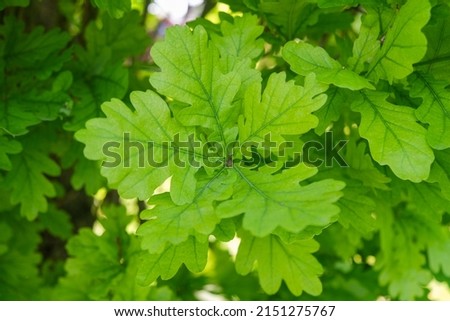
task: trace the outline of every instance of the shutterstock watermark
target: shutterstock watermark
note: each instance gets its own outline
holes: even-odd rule
[[[127,168],[136,167],[143,168],[147,166],[156,167],[164,167],[170,164],[180,167],[188,166],[198,168],[203,166],[211,168],[215,168],[224,166],[231,167],[238,163],[249,165],[265,164],[269,166],[279,159],[289,155],[290,159],[309,164],[317,167],[322,166],[331,167],[336,165],[342,167],[348,167],[346,161],[339,153],[346,144],[348,140],[334,140],[333,132],[326,132],[323,141],[311,140],[304,142],[300,148],[294,141],[275,142],[269,134],[265,135],[263,141],[247,141],[243,142],[235,141],[226,144],[215,141],[203,142],[194,138],[194,134],[183,136],[177,134],[170,140],[158,142],[152,141],[143,141],[133,138],[130,133],[124,132],[121,141],[111,141],[103,144],[102,151],[106,159],[101,166],[109,168],[120,167]]]

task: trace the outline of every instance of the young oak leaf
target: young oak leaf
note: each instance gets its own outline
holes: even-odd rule
[[[234,172],[226,172],[222,170],[213,177],[207,177],[206,175],[197,181],[197,188],[194,199],[191,203],[185,205],[179,206],[173,203],[167,193],[156,195],[150,199],[149,204],[156,207],[146,210],[141,213],[141,218],[148,221],[142,224],[136,233],[142,238],[142,248],[152,253],[160,253],[164,248],[168,242],[175,245],[185,241],[188,237],[196,232],[205,235],[211,234],[220,220],[215,212],[213,202],[227,199],[231,196],[233,184],[235,177]]]
[[[152,58],[162,71],[151,75],[150,82],[160,93],[189,105],[176,113],[176,118],[183,124],[187,126],[202,126],[213,130],[221,142],[227,143],[235,138],[227,132],[236,133],[233,129],[237,116],[234,110],[232,102],[241,84],[239,73],[234,71],[223,75],[221,70],[219,52],[208,39],[208,35],[203,26],[196,26],[192,33],[188,27],[175,26],[167,30],[165,41],[155,44],[151,51]]]
[[[415,113],[418,119],[423,122],[429,124],[427,132],[427,140],[432,148],[442,150],[450,147],[450,91],[447,89],[448,83],[444,81],[435,80],[432,74],[427,74],[419,72],[415,72],[408,79],[411,86],[410,95],[413,97],[418,97],[422,98],[422,102],[418,109],[416,109]]]
[[[342,196],[341,190],[345,187],[344,183],[330,179],[320,181],[303,186],[298,183],[318,173],[316,169],[302,164],[284,171],[280,174],[273,175],[259,171],[242,168],[234,167],[238,177],[234,187],[234,193],[232,199],[222,203],[217,207],[218,215],[222,218],[232,217],[244,213],[243,227],[254,235],[260,237],[266,236],[272,232],[279,226],[290,232],[299,232],[309,226],[324,226],[336,220],[339,209],[334,203]]]
[[[273,294],[277,292],[281,285],[283,279],[290,291],[295,295],[299,295],[304,291],[312,295],[319,295],[323,289],[318,276],[323,273],[323,269],[317,260],[310,254],[317,251],[319,247],[318,243],[312,239],[308,240],[301,240],[286,244],[277,235],[269,235],[263,238],[256,237],[245,231],[241,237],[241,241],[236,259],[236,269],[238,273],[245,275],[249,273],[253,270],[255,261],[257,262],[257,267],[260,283],[263,290],[269,294]]]
[[[151,91],[143,92],[136,92],[131,93],[130,98],[135,110],[134,112],[121,101],[114,99],[101,105],[106,118],[97,118],[89,120],[86,124],[86,128],[77,132],[75,137],[86,145],[84,152],[86,157],[93,160],[108,160],[108,157],[113,157],[115,161],[110,161],[103,164],[101,172],[108,180],[111,186],[117,186],[119,193],[126,198],[132,198],[137,197],[144,200],[150,198],[156,188],[171,176],[171,197],[176,204],[183,204],[191,202],[194,195],[195,179],[194,175],[198,168],[193,166],[188,166],[190,160],[196,157],[186,149],[182,149],[174,144],[174,136],[179,137],[180,142],[188,140],[188,129],[173,118],[167,105],[157,94]]]
[[[158,254],[153,254],[143,253],[141,257],[142,259],[137,275],[137,281],[140,285],[147,286],[153,282],[159,277],[164,280],[167,280],[173,277],[181,266],[183,264],[192,272],[196,273],[202,271],[205,267],[207,261],[208,245],[207,237],[205,236],[201,239],[198,237],[190,236],[187,240],[177,245],[170,245]]]
[[[370,89],[374,89],[373,85],[366,79],[360,76],[354,72],[344,67],[337,61],[330,57],[326,51],[320,47],[316,47],[304,42],[289,41],[284,47],[282,53],[283,58],[291,65],[291,69],[296,73],[300,75],[305,76],[312,72],[315,73],[318,81],[328,84],[333,84],[336,86],[353,90],[359,90],[365,88]]]
[[[419,182],[426,179],[430,172],[430,167],[434,159],[433,153],[426,141],[426,130],[417,123],[414,114],[414,110],[408,107],[395,105],[387,101],[388,93],[380,92],[376,92],[362,91],[354,100],[351,106],[353,110],[361,113],[361,123],[359,129],[360,135],[368,140],[371,154],[374,160],[383,165],[388,165],[399,178],[415,182]]]
[[[385,39],[379,51],[373,59],[369,67],[367,74],[372,80],[387,79],[391,85],[394,79],[400,79],[404,78],[413,72],[413,64],[418,62],[425,56],[427,49],[427,40],[421,30],[427,23],[430,17],[431,6],[428,0],[408,0],[406,4],[402,6],[392,26],[387,32]]]
[[[438,183],[440,187],[442,193],[448,201],[450,198],[450,149],[439,151],[435,151],[435,161],[432,165],[430,175],[428,181],[432,183]]]
[[[239,120],[239,138],[242,144],[249,142],[263,142],[268,134],[270,139],[279,143],[285,141],[282,135],[287,135],[302,134],[317,126],[318,122],[318,118],[310,113],[323,106],[326,100],[326,96],[322,94],[328,87],[316,83],[314,75],[307,75],[304,87],[295,85],[294,81],[285,82],[286,77],[285,73],[273,73],[269,78],[267,85],[262,94],[261,83],[256,83],[249,88],[246,93],[244,99],[244,114]]]

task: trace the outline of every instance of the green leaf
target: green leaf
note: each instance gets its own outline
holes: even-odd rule
[[[160,93],[190,105],[177,112],[176,116],[185,126],[201,126],[214,130],[219,140],[226,143],[232,141],[235,137],[227,137],[228,133],[225,133],[225,128],[232,127],[236,120],[232,102],[239,88],[240,78],[236,72],[232,72],[225,75],[220,71],[218,51],[209,43],[207,34],[203,26],[197,26],[192,33],[187,27],[175,27],[167,30],[165,41],[154,45],[151,52],[153,58],[156,64],[161,68],[161,72],[153,74],[150,79],[151,83]]]
[[[108,47],[111,51],[111,61],[123,60],[123,59],[134,55],[143,54],[145,50],[149,45],[151,40],[145,31],[141,23],[141,17],[137,11],[131,11],[119,19],[112,18],[107,15],[102,15],[102,25],[100,29],[96,23],[90,23],[86,30],[85,36],[88,46],[93,46],[101,48]]]
[[[201,272],[205,267],[207,259],[208,247],[208,243],[205,237],[201,240],[198,237],[190,236],[187,240],[177,245],[170,245],[159,254],[143,254],[138,273],[137,278],[138,283],[142,285],[148,285],[155,281],[159,277],[164,280],[172,278],[183,264],[192,272]]]
[[[317,169],[302,164],[291,169],[285,170],[281,174],[273,175],[259,171],[242,168],[234,167],[238,175],[238,180],[235,184],[233,198],[220,204],[217,209],[220,217],[225,218],[232,217],[244,213],[243,227],[256,236],[266,236],[279,226],[290,232],[299,232],[309,226],[324,226],[336,220],[339,210],[337,206],[333,205],[342,195],[340,191],[345,186],[342,182],[331,180],[325,180],[302,186],[298,183],[316,174]]]
[[[378,38],[380,31],[380,24],[379,15],[369,7],[367,9],[367,13],[362,19],[362,23],[358,37],[355,41],[353,47],[353,56],[348,61],[349,67],[358,74],[367,69],[369,63],[378,52],[380,47],[380,42]]]
[[[190,165],[194,155],[174,145],[174,137],[179,135],[180,142],[188,142],[188,128],[183,127],[173,118],[167,105],[158,95],[150,91],[145,92],[133,92],[130,97],[135,110],[134,112],[122,102],[116,99],[103,104],[102,109],[107,118],[97,118],[89,120],[86,124],[86,128],[76,132],[76,138],[85,144],[85,155],[88,159],[107,161],[102,165],[101,174],[107,178],[110,185],[117,187],[120,194],[127,199],[137,197],[143,200],[150,198],[156,188],[171,176],[171,197],[176,204],[185,204],[191,202],[194,196],[195,179],[194,175],[198,168]],[[107,159],[112,156],[113,160]]]
[[[265,141],[266,135],[270,135],[270,140],[280,143],[284,141],[283,134],[287,135],[302,134],[317,126],[317,118],[310,113],[320,108],[324,104],[326,99],[325,95],[320,95],[326,90],[326,86],[321,85],[316,82],[313,75],[306,77],[304,87],[296,86],[293,81],[285,82],[286,77],[285,73],[278,74],[274,73],[270,76],[263,94],[260,84],[256,83],[246,91],[244,99],[244,114],[239,123],[239,139],[242,144],[252,142],[260,143]]]
[[[433,244],[428,247],[428,254],[429,264],[431,269],[434,273],[438,273],[441,271],[448,277],[450,277],[450,256],[447,254],[450,253],[450,239],[447,231],[445,240],[443,240],[438,242],[434,242]]]
[[[31,224],[17,212],[0,211],[0,248],[3,248],[4,252],[0,251],[0,300],[4,301],[9,300],[25,300],[40,299],[40,292],[42,288],[42,281],[39,277],[39,266],[42,262],[41,256],[37,251],[39,245],[41,241],[37,224]]]
[[[65,212],[61,210],[52,205],[50,205],[47,211],[39,216],[39,220],[42,224],[44,228],[48,230],[52,235],[59,238],[63,240],[67,240],[71,235],[72,237],[72,232],[73,226],[70,220],[70,216]]]
[[[60,70],[63,64],[70,59],[70,51],[63,51],[70,39],[67,33],[55,28],[45,32],[43,27],[39,27],[33,28],[32,32],[27,34],[24,31],[25,27],[23,21],[17,19],[11,16],[4,18],[4,23],[0,28],[0,34],[5,41],[4,46],[0,46],[0,55],[4,60],[7,69],[22,72],[28,75],[32,75],[32,78],[45,79],[49,77],[51,73]]]
[[[432,183],[437,182],[440,186],[442,193],[446,198],[448,200],[450,200],[450,148],[442,151],[435,151],[435,156],[436,160],[432,165],[430,175],[428,181]]]
[[[415,72],[408,80],[411,86],[410,95],[413,97],[417,97],[422,98],[422,103],[416,111],[415,113],[418,119],[423,122],[429,124],[427,135],[427,140],[431,147],[441,150],[442,149],[450,148],[450,92],[447,88],[448,82],[436,80],[431,74],[424,74],[420,72]]]
[[[375,206],[374,200],[366,195],[365,195],[368,191],[357,184],[351,185],[348,184],[344,190],[344,195],[337,203],[341,210],[339,216],[339,221],[343,226],[347,228],[351,226],[363,235],[366,235],[375,229],[376,223],[372,216]]]
[[[277,27],[277,31],[281,33],[288,41],[300,36],[303,31],[307,30],[308,26],[313,25],[318,20],[318,11],[315,5],[306,1],[288,0],[265,0],[260,2],[260,10],[265,13],[269,22]]]
[[[392,84],[394,79],[400,79],[404,78],[413,72],[413,64],[418,62],[425,56],[427,49],[427,40],[421,30],[427,23],[430,17],[431,6],[428,0],[408,0],[406,4],[402,6],[396,17],[391,27],[387,32],[385,39],[379,51],[372,61],[367,74],[372,79],[377,81],[381,78],[387,80]]]
[[[20,143],[18,141],[9,139],[8,138],[4,136],[0,136],[0,169],[5,170],[9,170],[13,167],[12,166],[11,162],[8,156],[8,154],[16,154],[22,151],[22,147]]]
[[[375,167],[371,157],[366,151],[366,145],[363,141],[357,145],[354,141],[350,141],[347,145],[345,158],[350,167],[345,169],[346,174],[354,180],[358,181],[363,185],[370,188],[374,188],[382,190],[389,190],[387,184],[392,180],[383,174]]]
[[[370,2],[367,0],[363,1],[359,0],[331,0],[333,1],[327,0],[316,0],[315,2],[317,3],[320,8],[329,8],[343,6],[356,6],[361,3],[364,4],[367,2]]]
[[[113,98],[122,98],[127,91],[128,85],[128,71],[124,69],[121,63],[117,64],[109,65],[84,80],[76,79],[71,89],[71,93],[74,98],[74,104],[68,121],[64,127],[66,130],[75,131],[84,127],[86,121],[93,118],[103,116],[100,106],[104,102]]]
[[[48,91],[40,90],[39,92],[34,90],[26,93],[18,93],[11,95],[9,100],[0,103],[0,127],[6,130],[9,134],[18,135],[22,135],[28,132],[28,127],[39,123],[43,121],[48,121],[55,120],[58,116],[61,110],[64,109],[70,100],[68,95],[59,91]]]
[[[425,57],[415,66],[423,72],[433,75],[433,77],[440,80],[444,80],[450,83],[450,75],[448,71],[448,66],[450,58],[450,23],[449,19],[450,13],[450,8],[448,2],[447,4],[441,3],[433,8],[431,22],[423,29],[428,41],[428,48]]]
[[[28,6],[30,0],[3,0],[1,4],[0,2],[0,10],[2,10],[7,7],[14,7],[12,6],[24,7]]]
[[[46,152],[39,149],[33,146],[34,141],[31,139],[23,143],[23,151],[19,154],[11,156],[12,168],[5,177],[4,186],[12,191],[10,198],[12,204],[20,204],[20,214],[31,220],[35,219],[39,212],[47,212],[47,197],[52,197],[56,195],[55,189],[53,185],[46,175],[52,176],[56,176],[60,174],[60,168],[49,156]]]
[[[342,113],[348,101],[348,92],[339,87],[331,86],[326,92],[327,100],[323,106],[318,110],[313,113],[319,120],[319,122],[317,126],[314,130],[316,134],[321,135],[325,132],[328,126],[333,122],[338,120]]]
[[[283,279],[288,287],[293,294],[298,296],[304,291],[313,295],[319,295],[323,289],[318,276],[324,272],[319,262],[310,254],[317,251],[319,247],[317,242],[310,240],[298,241],[288,244],[284,243],[278,236],[270,235],[263,238],[257,238],[248,233],[243,233],[236,260],[236,269],[238,273],[245,275],[252,271],[256,261],[261,286],[265,292],[272,294],[276,293],[280,287]]]
[[[242,58],[246,58],[255,59],[262,54],[264,47],[264,42],[262,39],[258,39],[262,33],[264,28],[258,24],[258,19],[255,15],[246,14],[241,17],[235,17],[232,23],[224,20],[220,25],[221,35],[211,34],[211,38],[223,57],[227,55]]]
[[[382,273],[380,277],[380,282],[385,283],[389,280],[389,292],[391,296],[400,298],[398,300],[410,301],[417,297],[422,297],[424,290],[425,286],[431,281],[432,277],[431,273],[429,271],[421,269],[422,270],[408,270],[400,275],[397,274],[390,279],[386,274]]]
[[[70,50],[64,50],[69,40],[69,35],[55,28],[45,33],[42,27],[34,28],[32,32],[28,34],[24,32],[24,23],[9,16],[4,18],[5,22],[0,28],[0,36],[2,40],[0,44],[0,65],[4,63],[2,70],[5,76],[0,79],[0,92],[2,99],[0,99],[0,128],[12,135],[22,135],[26,133],[29,126],[37,124],[43,121],[56,119],[60,111],[70,103],[70,98],[66,92],[66,88],[61,88],[61,82],[66,73],[62,73],[55,79],[47,80],[53,73],[59,70],[70,57]]]
[[[365,91],[356,97],[351,106],[353,110],[361,113],[361,123],[359,129],[360,135],[368,140],[371,154],[374,160],[383,165],[388,165],[399,178],[415,182],[419,182],[428,178],[431,164],[434,159],[433,153],[427,143],[425,138],[426,132],[424,128],[417,124],[413,109],[408,107],[395,105],[386,101],[388,94],[381,92],[371,92]]]
[[[446,212],[450,212],[450,201],[445,199],[436,184],[431,184],[424,182],[417,184],[412,183],[408,182],[407,184],[402,184],[402,187],[406,187],[408,196],[410,201],[410,208],[416,212],[426,215],[431,219],[435,219],[439,223],[442,219],[442,215]],[[401,187],[396,187],[396,190],[401,190]]]
[[[298,74],[304,76],[312,72],[316,74],[317,79],[321,82],[328,84],[333,84],[336,86],[353,90],[359,90],[364,88],[375,89],[369,81],[350,70],[345,68],[337,61],[331,58],[323,48],[319,47],[315,47],[307,43],[291,41],[284,46],[282,53],[284,59],[290,64],[293,71]]]
[[[130,11],[131,9],[131,0],[92,0],[94,4],[98,7],[103,10],[106,10],[111,16],[115,18],[119,18],[123,16],[124,13]]]
[[[141,213],[141,219],[150,220],[140,226],[137,233],[142,239],[142,248],[152,253],[160,253],[165,247],[167,242],[176,245],[186,240],[191,235],[198,233],[205,235],[211,234],[220,220],[215,212],[213,201],[217,201],[224,200],[230,197],[232,193],[232,188],[235,177],[233,172],[227,173],[222,170],[212,178],[203,177],[197,181],[197,188],[194,199],[191,203],[181,206],[175,205],[167,193],[157,195],[152,197],[148,203],[155,208],[146,210]]]
[[[380,207],[377,211],[377,218],[380,225],[380,240],[382,252],[377,261],[378,268],[381,268],[380,277],[380,284],[383,285],[389,284],[389,292],[393,297],[397,297],[401,300],[410,300],[423,295],[424,288],[431,280],[432,276],[430,272],[423,267],[425,263],[425,258],[422,252],[427,245],[435,241],[440,233],[441,228],[440,223],[432,219],[420,212],[414,212],[400,208],[394,209],[395,213],[390,209]]]

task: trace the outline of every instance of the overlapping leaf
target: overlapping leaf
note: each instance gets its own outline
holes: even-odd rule
[[[232,217],[244,213],[243,227],[257,236],[265,236],[272,232],[279,226],[290,232],[299,232],[309,226],[324,226],[335,220],[339,211],[338,207],[332,204],[343,195],[340,191],[345,185],[341,182],[330,180],[325,180],[301,186],[300,182],[314,175],[318,170],[302,165],[285,171],[280,174],[273,175],[259,171],[235,167],[238,177],[234,190],[233,198],[220,204],[218,208],[219,217]]]
[[[69,59],[71,53],[67,50],[63,50],[66,46],[69,39],[68,34],[56,29],[46,32],[41,28],[36,28],[30,33],[24,33],[24,23],[12,17],[6,17],[4,23],[0,28],[0,67],[4,64],[1,69],[4,76],[0,80],[0,91],[2,98],[0,102],[0,128],[13,135],[23,135],[28,131],[28,127],[39,123],[43,121],[56,119],[61,110],[71,101],[65,91],[70,84],[71,80],[65,73],[52,81],[45,81],[55,72],[61,69],[62,65]]]
[[[264,42],[262,39],[258,39],[263,31],[263,27],[259,25],[257,17],[252,15],[247,14],[241,17],[235,17],[232,23],[224,20],[220,25],[221,35],[214,34],[210,35],[214,43],[220,51],[221,56],[226,57],[227,55],[240,58],[246,58],[255,59],[262,53],[264,46]]]
[[[374,89],[373,85],[367,80],[350,70],[345,68],[337,61],[331,58],[325,50],[320,47],[316,47],[304,42],[297,42],[291,41],[286,44],[283,49],[283,58],[291,65],[291,69],[298,74],[305,76],[311,72],[315,73],[318,80],[327,84],[333,84],[339,87],[355,90],[359,90],[365,88]]]
[[[93,0],[94,3],[100,8],[107,11],[112,17],[118,18],[122,17],[124,13],[130,11],[131,9],[131,0]]]
[[[29,224],[25,218],[21,217],[17,211],[2,211],[0,214],[0,271],[0,300],[4,301],[9,300],[25,300],[40,299],[39,293],[42,285],[39,276],[39,266],[42,262],[41,256],[37,253],[37,249],[41,241],[37,224]]]
[[[123,197],[130,198],[137,197],[141,199],[149,199],[155,189],[171,176],[171,196],[175,203],[184,204],[192,201],[194,194],[195,179],[194,174],[199,169],[189,165],[194,156],[186,149],[180,149],[173,145],[175,135],[179,135],[180,141],[188,142],[188,128],[181,126],[176,120],[172,118],[167,104],[154,92],[148,91],[146,92],[133,92],[130,97],[135,110],[134,112],[122,102],[116,99],[106,103],[101,107],[107,118],[100,118],[92,119],[86,123],[86,129],[80,130],[76,134],[77,139],[86,144],[85,154],[89,159],[98,160],[107,160],[107,156],[115,155],[115,160],[118,156],[118,162],[109,161],[108,165],[102,167],[102,173],[112,186],[116,186]],[[174,157],[179,157],[179,162],[174,161]]]
[[[100,236],[95,234],[92,229],[82,228],[77,235],[69,239],[67,246],[69,257],[64,266],[68,274],[59,280],[59,286],[55,292],[56,299],[75,300],[146,300],[150,289],[137,285],[135,279],[140,258],[139,243],[135,236],[126,233],[126,226],[133,220],[133,216],[126,215],[124,208],[113,206],[109,206],[102,209],[105,216],[101,217],[100,222],[104,229],[104,233]]]
[[[28,140],[24,146],[23,151],[19,154],[11,156],[12,168],[7,174],[4,181],[5,187],[11,190],[10,200],[12,204],[20,204],[20,213],[31,221],[36,218],[39,212],[45,212],[47,209],[47,197],[52,197],[56,195],[55,188],[47,176],[56,176],[60,174],[60,167],[47,155],[46,151],[35,147],[32,140]]]
[[[284,243],[278,236],[270,235],[263,238],[257,238],[246,232],[241,237],[241,242],[236,259],[236,270],[241,274],[247,274],[253,270],[255,262],[257,262],[258,270],[258,274],[261,286],[267,293],[272,294],[278,291],[283,279],[290,291],[296,295],[300,295],[304,291],[313,295],[321,294],[322,286],[318,277],[323,272],[321,264],[310,254],[318,250],[318,243],[313,240],[308,240],[298,241],[288,244]]]
[[[389,165],[395,174],[402,179],[408,179],[414,182],[419,182],[426,179],[429,175],[431,163],[434,159],[433,153],[427,143],[425,138],[426,132],[424,128],[417,124],[413,109],[408,107],[395,105],[386,101],[388,94],[381,92],[371,92],[365,91],[356,97],[352,105],[352,109],[361,113],[360,135],[368,140],[372,158],[382,165]]]
[[[234,172],[229,172],[221,171],[212,178],[204,177],[197,182],[197,190],[193,201],[187,205],[177,206],[173,202],[167,193],[157,195],[152,197],[149,204],[156,206],[141,213],[141,218],[149,221],[141,225],[137,233],[142,237],[142,247],[152,253],[160,253],[168,243],[176,245],[186,240],[191,235],[198,233],[205,235],[209,235],[213,232],[216,225],[220,220],[215,212],[213,201],[225,200],[231,196],[233,183],[235,179]]]
[[[438,182],[443,195],[445,196],[447,200],[450,200],[450,148],[442,151],[435,151],[435,157],[436,159],[431,168],[431,172],[428,181],[432,183]]]
[[[375,229],[375,221],[372,216],[375,208],[375,201],[367,195],[367,189],[357,184],[349,186],[348,183],[344,191],[344,196],[339,200],[337,204],[341,209],[339,217],[339,221],[343,226],[347,228],[351,226],[363,235],[366,235]]]
[[[334,121],[338,120],[343,110],[347,108],[348,96],[347,91],[335,86],[331,86],[326,92],[327,98],[326,102],[323,107],[313,113],[319,120],[317,127],[313,130],[319,135],[323,134],[328,126]]]

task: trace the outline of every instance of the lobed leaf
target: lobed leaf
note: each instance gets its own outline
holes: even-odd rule
[[[333,204],[343,195],[340,191],[344,188],[344,183],[332,180],[325,180],[303,186],[298,183],[314,175],[318,170],[302,165],[284,171],[280,174],[272,175],[259,171],[242,168],[234,167],[238,177],[234,187],[234,191],[232,199],[221,203],[218,207],[218,215],[222,218],[234,217],[244,212],[243,227],[248,230],[254,235],[260,237],[265,236],[274,231],[279,226],[290,232],[300,232],[308,226],[324,226],[336,220],[339,209]]]
[[[293,81],[285,82],[286,75],[283,73],[278,74],[273,73],[269,78],[263,93],[261,91],[261,84],[255,84],[247,90],[244,99],[244,112],[239,122],[239,138],[241,144],[254,142],[260,143],[265,141],[267,135],[269,135],[271,140],[280,144],[285,140],[281,135],[287,135],[302,134],[317,126],[317,118],[311,114],[322,106],[325,102],[326,96],[321,94],[326,90],[326,86],[321,85],[316,82],[313,75],[307,76],[304,87],[296,86]]]
[[[426,132],[424,128],[417,124],[413,109],[405,106],[399,106],[386,101],[388,94],[381,92],[373,92],[363,91],[355,99],[351,106],[353,110],[361,113],[361,123],[359,129],[360,135],[368,140],[371,153],[373,159],[382,165],[388,165],[399,178],[419,182],[428,178],[431,164],[434,159],[433,153],[427,143],[425,138]]]
[[[283,279],[290,291],[295,295],[299,295],[304,291],[313,295],[319,295],[323,289],[318,276],[324,272],[319,262],[310,254],[317,251],[319,247],[317,242],[310,240],[297,241],[289,244],[284,243],[278,236],[273,235],[269,235],[263,238],[255,237],[249,233],[244,232],[241,238],[241,241],[236,259],[236,269],[238,273],[245,275],[251,272],[256,261],[261,287],[269,294],[275,294],[279,289]]]

